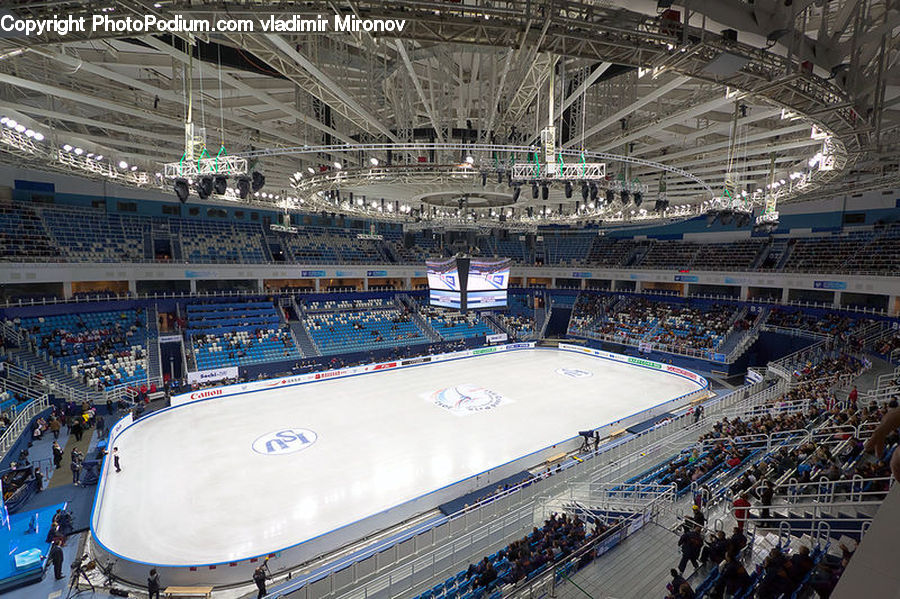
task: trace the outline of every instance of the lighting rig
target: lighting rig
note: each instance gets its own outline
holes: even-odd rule
[[[187,113],[185,123],[185,151],[179,161],[164,164],[164,177],[173,181],[173,189],[180,202],[185,203],[189,197],[191,185],[200,199],[204,200],[214,195],[224,196],[228,190],[228,178],[234,179],[236,186],[236,195],[241,199],[247,199],[251,193],[258,193],[265,184],[265,176],[258,172],[254,172],[249,176],[248,162],[246,158],[228,155],[223,142],[214,157],[207,149],[205,128],[195,128],[192,118],[192,105],[193,101],[192,86],[192,76],[193,54],[190,53],[188,73]]]

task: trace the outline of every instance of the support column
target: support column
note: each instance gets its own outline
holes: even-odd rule
[[[195,279],[190,279],[189,282],[190,288],[190,292],[194,295],[197,291],[197,280]]]
[[[73,294],[72,289],[72,281],[63,281],[63,295],[64,299],[71,299]]]
[[[789,289],[790,288],[786,287],[782,289],[782,295],[781,302],[786,305],[789,301]]]
[[[405,277],[404,280],[404,285],[405,285],[404,289],[408,291],[411,291],[411,277]]]
[[[131,295],[133,296],[137,296],[137,292],[136,279],[129,279],[128,282],[128,289]]]
[[[315,290],[317,293],[320,292],[321,287],[320,286],[320,280],[319,278],[315,278],[314,280],[315,284]]]
[[[748,299],[749,295],[749,286],[743,285],[740,288],[740,298],[742,301],[746,301]]]
[[[366,278],[363,278],[363,289],[364,291],[368,291],[369,289],[369,282],[368,277],[364,277]]]
[[[265,292],[264,281],[264,279],[260,278],[259,278],[255,281],[257,281],[257,291],[261,293]]]
[[[900,295],[889,295],[888,309],[887,311],[889,316],[896,316],[900,315]]]
[[[834,299],[833,306],[836,308],[840,308],[841,306],[842,292],[840,291],[835,291],[834,294]]]

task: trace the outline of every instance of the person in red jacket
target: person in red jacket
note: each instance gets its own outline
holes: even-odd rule
[[[734,511],[734,515],[737,521],[737,527],[742,531],[743,531],[745,523],[749,515],[749,509],[751,505],[747,498],[747,494],[743,493],[733,503]]]
[[[858,395],[858,391],[855,385],[850,392],[848,396],[848,400],[850,405],[855,407],[857,403]]]

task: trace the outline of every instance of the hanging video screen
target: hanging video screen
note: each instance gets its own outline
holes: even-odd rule
[[[474,310],[495,308],[507,306],[507,293],[510,276],[510,259],[494,260],[480,260],[472,259],[470,263],[467,286],[467,307]]]

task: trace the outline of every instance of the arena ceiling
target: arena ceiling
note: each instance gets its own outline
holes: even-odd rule
[[[305,1],[215,0],[6,0],[3,10],[21,19],[104,14],[112,19],[132,17],[231,19],[321,15],[406,20],[403,32],[129,34],[95,31],[0,38],[0,112],[45,135],[44,144],[75,147],[149,174],[147,185],[171,185],[155,175],[185,152],[184,118],[189,87],[194,95],[193,122],[205,129],[207,145],[213,155],[223,143],[229,154],[246,154],[267,179],[268,200],[285,206],[286,198],[305,198],[314,207],[328,206],[314,191],[340,188],[345,201],[350,193],[391,204],[452,206],[454,195],[482,198],[483,207],[500,207],[511,190],[494,176],[511,157],[478,149],[477,144],[535,145],[548,121],[550,81],[560,147],[624,155],[690,172],[719,193],[730,170],[739,190],[765,189],[774,160],[782,201],[855,183],[897,179],[900,151],[900,3],[895,0],[687,0],[671,5],[682,21],[660,18],[670,2],[650,0]],[[789,175],[805,169],[824,143],[811,135],[813,125],[831,135],[837,147],[837,166],[801,192]],[[657,197],[660,177],[658,168],[610,161],[608,174],[645,184],[649,200]],[[710,196],[698,182],[669,174],[665,189],[671,204],[699,205]],[[432,143],[455,149],[387,152],[345,150],[311,153],[303,146]],[[580,193],[567,200],[557,184],[545,200],[524,189],[516,205],[571,210]],[[375,158],[381,167],[404,167],[404,175],[363,176]],[[4,160],[34,164],[37,157],[2,146]],[[469,168],[473,176],[443,173],[438,166]],[[76,165],[54,162],[43,167],[86,173]],[[726,29],[738,31],[736,42],[720,35]],[[344,173],[335,182],[336,161]]]

